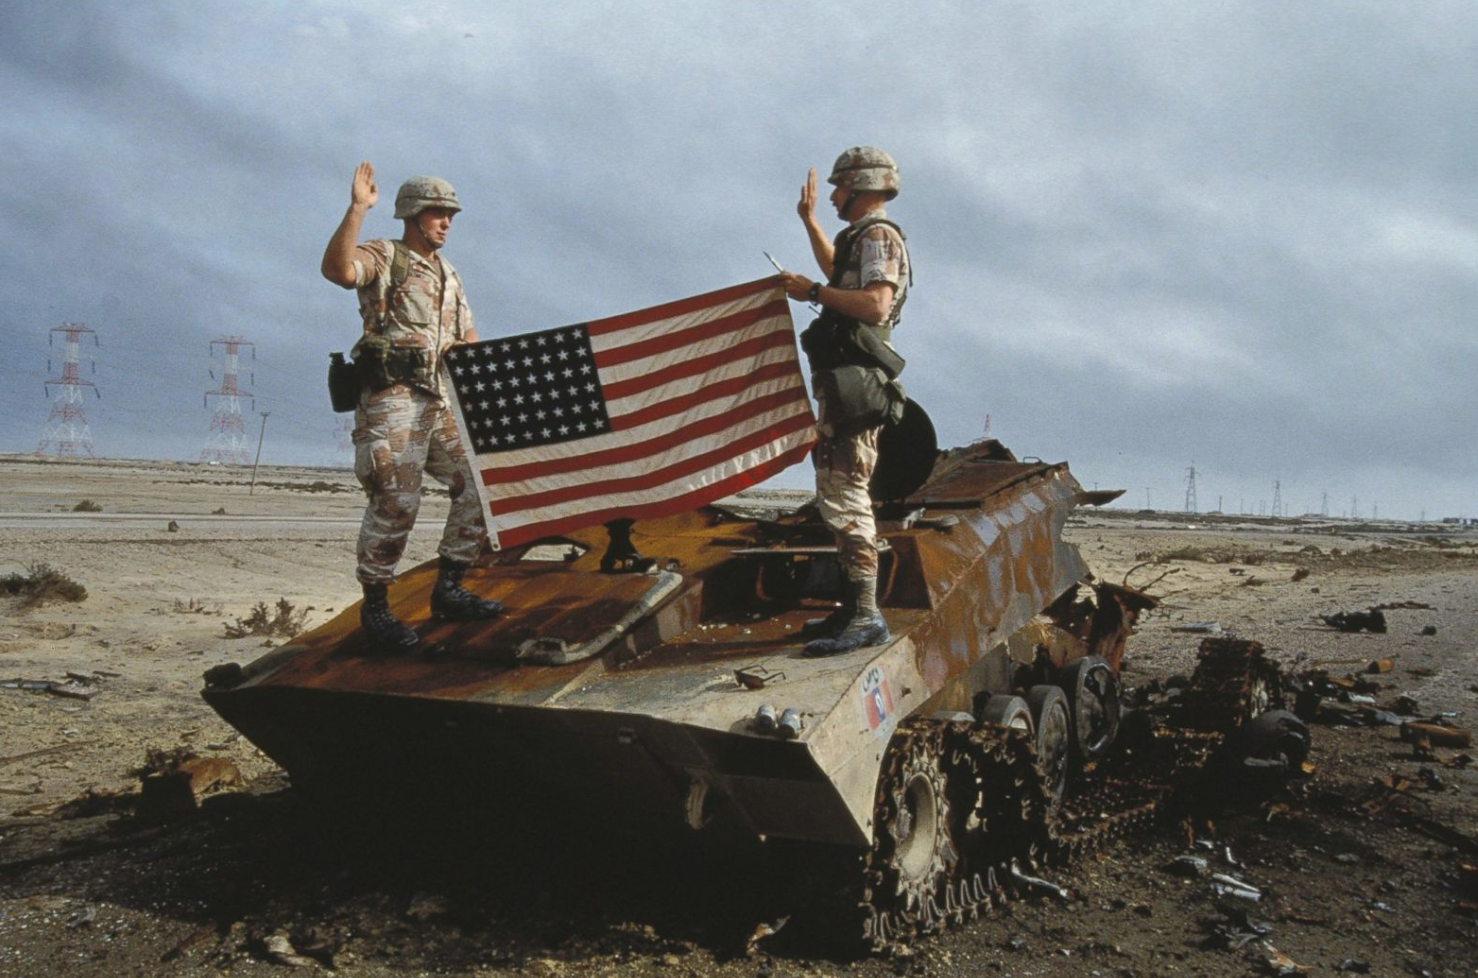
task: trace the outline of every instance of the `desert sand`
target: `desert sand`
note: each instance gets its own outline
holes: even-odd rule
[[[316,860],[282,772],[206,707],[198,694],[205,669],[262,655],[282,638],[228,638],[226,626],[284,598],[310,628],[359,598],[351,558],[363,499],[349,471],[264,466],[251,489],[248,471],[177,463],[38,459],[0,456],[0,578],[48,565],[86,588],[86,600],[28,605],[0,594],[0,723],[0,975],[261,973],[293,964],[272,935],[329,948],[296,964],[346,974],[804,974],[1233,975],[1269,972],[1270,947],[1319,975],[1368,964],[1372,974],[1478,975],[1477,897],[1461,864],[1478,862],[1478,776],[1456,750],[1421,758],[1388,727],[1315,726],[1314,776],[1291,811],[1229,822],[1218,829],[1244,865],[1236,871],[1269,893],[1250,913],[1273,930],[1231,949],[1205,921],[1219,916],[1204,881],[1174,878],[1163,867],[1186,843],[1170,826],[1124,840],[1096,860],[1052,871],[1076,896],[1069,905],[1029,900],[928,941],[902,960],[842,962],[802,945],[745,957],[732,935],[754,926],[739,910],[699,894],[724,882],[652,872],[659,883],[604,875],[547,883],[549,873],[579,876],[579,867],[540,869],[543,897],[509,897],[432,870],[358,873],[352,852]],[[1126,686],[1191,671],[1200,628],[1258,640],[1286,667],[1355,671],[1376,658],[1395,660],[1375,697],[1383,706],[1406,694],[1428,715],[1468,728],[1478,723],[1478,532],[1459,527],[1085,510],[1068,528],[1099,576],[1147,588],[1164,601],[1131,639]],[[230,819],[215,814],[124,844],[117,838],[148,749],[182,748],[235,763],[251,804]],[[447,499],[428,494],[405,566],[433,558]],[[1386,605],[1386,634],[1335,632],[1319,616]],[[1391,776],[1409,782],[1374,816],[1350,810]],[[90,794],[115,800],[90,811],[76,801]],[[14,680],[56,682],[58,689],[20,688]],[[202,883],[219,870],[240,886]],[[593,901],[560,898],[562,891],[594,893]],[[524,864],[506,853],[508,880]]]

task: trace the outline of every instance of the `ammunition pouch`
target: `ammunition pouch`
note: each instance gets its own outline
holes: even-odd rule
[[[904,369],[906,362],[887,341],[887,335],[891,333],[890,329],[885,333],[880,329],[857,323],[853,327],[846,342],[857,349],[863,366],[870,365],[882,370],[890,381],[895,381]]]
[[[362,385],[372,391],[377,391],[396,384],[405,383],[427,384],[432,375],[432,352],[424,348],[396,346],[387,337],[366,335],[356,344],[351,353]]]
[[[822,408],[820,421],[836,433],[845,435],[901,420],[907,399],[903,386],[897,379],[906,362],[885,340],[879,329],[848,318],[823,313],[801,335],[801,344],[811,366],[813,388]]]
[[[823,313],[801,333],[800,342],[813,373],[845,366],[857,366],[881,369],[889,380],[897,379],[907,363],[886,340],[889,329],[866,325],[857,320]]]
[[[836,434],[847,435],[901,420],[908,399],[902,384],[881,368],[856,365],[845,365],[812,373],[813,388],[822,407],[820,421]]]
[[[328,375],[328,386],[333,412],[342,413],[355,410],[359,401],[362,388],[362,384],[357,363],[352,361],[346,362],[344,354],[338,352],[330,354],[331,360]]]

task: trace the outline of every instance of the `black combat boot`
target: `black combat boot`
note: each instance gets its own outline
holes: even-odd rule
[[[389,608],[386,584],[362,583],[364,597],[360,614],[361,627],[381,651],[405,650],[415,647],[420,641],[418,634],[397,618]]]
[[[843,631],[855,615],[855,604],[850,583],[846,583],[842,602],[833,611],[823,618],[810,619],[805,622],[798,634],[801,639],[807,641],[820,638],[834,638]]]
[[[456,562],[442,556],[439,562],[439,574],[431,595],[431,610],[434,617],[450,620],[480,620],[493,618],[503,613],[504,607],[499,601],[480,598],[462,586],[462,579],[469,565]]]
[[[808,643],[804,648],[804,654],[812,657],[827,656],[851,651],[858,648],[881,645],[891,638],[887,624],[876,605],[876,577],[865,577],[860,579],[848,581],[848,588],[856,611],[849,623],[834,637],[817,639]]]

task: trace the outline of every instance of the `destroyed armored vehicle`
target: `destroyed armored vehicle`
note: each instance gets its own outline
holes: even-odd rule
[[[996,441],[929,455],[921,477],[875,487],[882,549],[879,598],[893,635],[886,644],[820,659],[803,656],[802,625],[835,606],[841,578],[830,534],[811,508],[757,516],[714,506],[666,518],[608,525],[486,554],[466,576],[465,586],[508,607],[498,620],[460,623],[428,620],[434,561],[408,572],[389,589],[392,608],[423,637],[412,654],[386,655],[366,644],[355,607],[243,668],[218,667],[208,674],[204,696],[215,709],[305,786],[375,782],[386,790],[420,791],[437,783],[505,790],[520,799],[567,799],[597,820],[604,807],[699,831],[743,833],[781,845],[805,844],[851,853],[863,931],[877,944],[979,911],[1045,845],[1071,846],[1073,827],[1059,817],[1076,775],[1108,753],[1119,719],[1118,671],[1131,626],[1155,601],[1139,591],[1096,579],[1061,531],[1077,505],[1106,503],[1118,493],[1085,491],[1063,465],[1019,460]]]

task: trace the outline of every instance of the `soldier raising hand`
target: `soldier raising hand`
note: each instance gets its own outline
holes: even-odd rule
[[[351,202],[360,205],[366,209],[374,207],[378,200],[378,188],[374,178],[374,171],[372,165],[366,161],[360,163],[355,171],[351,193]]]
[[[452,503],[439,549],[441,569],[430,601],[434,616],[471,620],[495,616],[503,610],[498,603],[477,597],[461,585],[464,574],[478,555],[486,535],[471,471],[443,390],[442,359],[449,347],[478,338],[457,271],[440,254],[460,205],[452,185],[437,177],[414,177],[404,182],[396,196],[394,217],[404,222],[400,240],[379,239],[357,243],[365,213],[379,201],[372,164],[362,161],[353,174],[350,205],[325,250],[320,271],[330,282],[357,290],[364,332],[353,353],[363,386],[353,435],[356,474],[369,497],[358,541],[357,577],[364,591],[360,625],[379,648],[411,648],[420,637],[390,611],[387,592],[419,510],[423,472],[449,486]]]
[[[888,347],[912,278],[902,229],[888,218],[883,205],[898,195],[899,170],[890,156],[878,148],[863,146],[847,150],[837,160],[828,181],[834,188],[829,198],[846,227],[829,241],[814,212],[817,196],[816,170],[810,170],[796,207],[826,283],[785,271],[780,276],[789,297],[820,304],[822,315],[807,333],[855,340],[862,333],[865,341]],[[807,349],[818,399],[819,437],[814,454],[818,510],[835,537],[848,584],[841,607],[828,618],[808,622],[802,631],[808,655],[829,655],[886,642],[891,636],[875,600],[879,561],[869,484],[878,458],[879,426],[858,428],[840,423],[815,378],[848,362],[836,356],[830,341]]]

